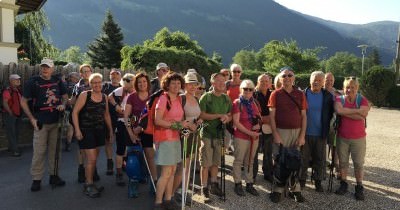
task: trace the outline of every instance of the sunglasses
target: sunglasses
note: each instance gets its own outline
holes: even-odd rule
[[[234,73],[241,73],[241,71],[231,71]]]
[[[130,83],[132,80],[128,78],[125,78],[122,80],[128,83]]]
[[[345,80],[357,80],[357,78],[353,76],[349,77],[345,77]]]
[[[289,77],[290,78],[294,76],[293,74],[284,74],[280,77],[284,78]]]
[[[199,87],[198,86],[198,90],[205,90],[205,88]]]
[[[252,88],[243,88],[244,91],[248,91],[251,92],[255,90]]]

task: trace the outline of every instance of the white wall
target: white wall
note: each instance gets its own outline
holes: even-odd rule
[[[11,62],[13,62],[17,63],[17,49],[12,47],[0,47],[0,62],[7,65]]]
[[[1,9],[1,22],[2,20],[1,27],[1,34],[2,40],[0,41],[5,42],[14,43],[14,11],[10,9],[2,8]]]

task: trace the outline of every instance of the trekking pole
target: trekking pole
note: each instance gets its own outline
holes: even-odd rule
[[[187,180],[185,184],[185,203],[186,201],[187,196],[187,192],[188,190],[186,189],[189,189],[190,178],[191,174],[191,168],[193,156],[194,142],[195,141],[197,140],[196,135],[196,133],[192,133],[192,142],[190,152],[189,158],[188,173]],[[190,205],[191,207],[191,204]]]
[[[65,113],[63,116],[63,112],[59,111],[58,126],[58,130],[56,142],[56,146],[54,160],[54,169],[53,174],[54,176],[58,176],[58,171],[59,163],[58,165],[59,160],[60,144],[62,136],[63,125],[64,123],[64,118],[66,117]],[[53,190],[56,186],[56,182],[53,182],[52,184],[52,188]]]
[[[198,148],[198,141],[197,137],[198,137],[196,134],[194,145],[195,143],[195,153],[194,160],[193,173],[192,184],[192,188],[191,197],[193,197],[195,185],[196,171],[197,164]],[[191,200],[191,205],[192,207],[193,200]]]
[[[330,171],[328,183],[328,191],[331,192],[333,191],[333,183],[334,171],[335,159],[336,147],[337,131],[335,130],[331,153],[332,158],[330,166]]]
[[[155,192],[156,192],[156,188],[153,177],[152,176],[149,166],[146,156],[145,152],[143,151],[142,155],[143,153],[145,163],[148,170],[149,175],[151,183],[150,183],[154,191]]]
[[[226,198],[225,195],[225,144],[225,132],[226,126],[223,122],[221,126],[222,128],[222,138],[221,155],[221,175],[220,179],[222,192],[222,198],[225,203]]]
[[[186,197],[186,188],[185,190],[186,182],[186,160],[187,148],[187,144],[188,136],[190,132],[188,129],[184,129],[182,130],[183,140],[183,145],[182,170],[182,181],[181,186],[182,190],[181,195],[182,196],[181,203],[181,209],[183,210],[185,209]]]

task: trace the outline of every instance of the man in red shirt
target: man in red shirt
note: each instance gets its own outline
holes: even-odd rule
[[[279,80],[282,84],[282,88],[275,91],[271,94],[268,105],[270,108],[270,116],[272,133],[274,138],[273,152],[274,156],[277,155],[279,146],[288,147],[295,147],[298,149],[305,144],[305,136],[307,120],[306,110],[307,108],[307,102],[303,92],[293,87],[294,81],[295,79],[293,70],[289,67],[284,67],[279,71],[281,72]],[[272,202],[277,203],[281,200],[281,196],[284,191],[285,183],[288,180],[280,180],[284,183],[273,183],[272,192],[270,198]],[[300,190],[300,186],[296,177],[295,179],[295,183],[291,183],[290,191],[290,195],[294,198],[296,202],[304,202],[304,198],[301,194]]]
[[[20,76],[16,74],[11,74],[9,77],[9,86],[4,90],[2,94],[3,100],[3,106],[4,120],[8,141],[8,147],[10,151],[12,156],[17,157],[21,155],[20,151],[18,149],[18,141],[19,125],[21,120],[20,115],[21,117],[21,109],[20,105],[21,97],[20,84],[21,86]]]

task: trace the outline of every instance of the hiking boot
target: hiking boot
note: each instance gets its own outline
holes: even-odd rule
[[[153,210],[164,210],[164,207],[162,203],[156,203],[158,204],[154,204]]]
[[[315,180],[315,188],[316,192],[324,192],[324,190],[320,180]]]
[[[245,194],[243,190],[242,185],[241,183],[235,183],[235,185],[234,192],[239,196],[245,196]],[[247,187],[246,188],[247,190]]]
[[[171,199],[172,200],[166,200],[163,202],[163,206],[165,210],[177,210],[181,209],[175,201]]]
[[[78,169],[78,182],[80,183],[84,183],[86,179],[85,176],[85,169],[81,164]]]
[[[304,180],[299,180],[299,182],[301,190],[303,190],[304,189],[306,185],[306,181]]]
[[[113,165],[113,160],[111,159],[107,159],[107,168],[106,175],[110,175],[109,176],[113,175],[113,171],[114,173],[113,169],[114,163]]]
[[[354,193],[356,200],[365,200],[364,191],[364,189],[362,185],[356,185],[355,188],[355,195]]]
[[[41,188],[41,180],[33,180],[31,187],[31,191],[34,192],[39,191]]]
[[[217,182],[212,182],[211,184],[211,188],[210,193],[212,194],[220,197],[223,196],[222,190],[220,189]]]
[[[291,195],[289,196],[295,200],[295,202],[302,203],[306,200],[305,199],[301,194],[301,192],[292,192],[288,195]]]
[[[84,194],[92,198],[96,198],[100,196],[100,193],[97,188],[94,184],[85,184],[84,187],[84,191],[82,192],[86,193]]]
[[[269,175],[264,175],[264,180],[265,180],[271,183],[273,182],[273,176]]]
[[[49,184],[51,185],[58,186],[64,186],[66,182],[59,177],[60,176],[55,175],[51,175],[49,180]]]
[[[277,192],[273,192],[269,194],[271,195],[269,196],[271,201],[274,203],[278,203],[280,202],[282,198],[281,193]]]
[[[259,196],[259,194],[255,188],[254,189],[253,183],[247,183],[246,186],[246,191],[251,194],[255,196]]]
[[[202,187],[201,189],[201,193],[200,197],[201,195],[201,200],[205,203],[209,203],[211,202],[210,198],[209,189],[206,187]]]
[[[342,195],[346,194],[348,191],[348,183],[345,181],[341,180],[340,182],[340,186],[335,192],[335,194]]]
[[[93,184],[97,190],[101,193],[103,190],[104,192],[105,187],[104,189],[104,186],[98,186],[95,184]]]
[[[125,186],[126,184],[123,178],[123,174],[116,174],[116,182],[117,186]]]
[[[93,177],[93,181],[96,182],[100,180],[100,178],[97,171],[97,169],[96,167],[94,173]]]

